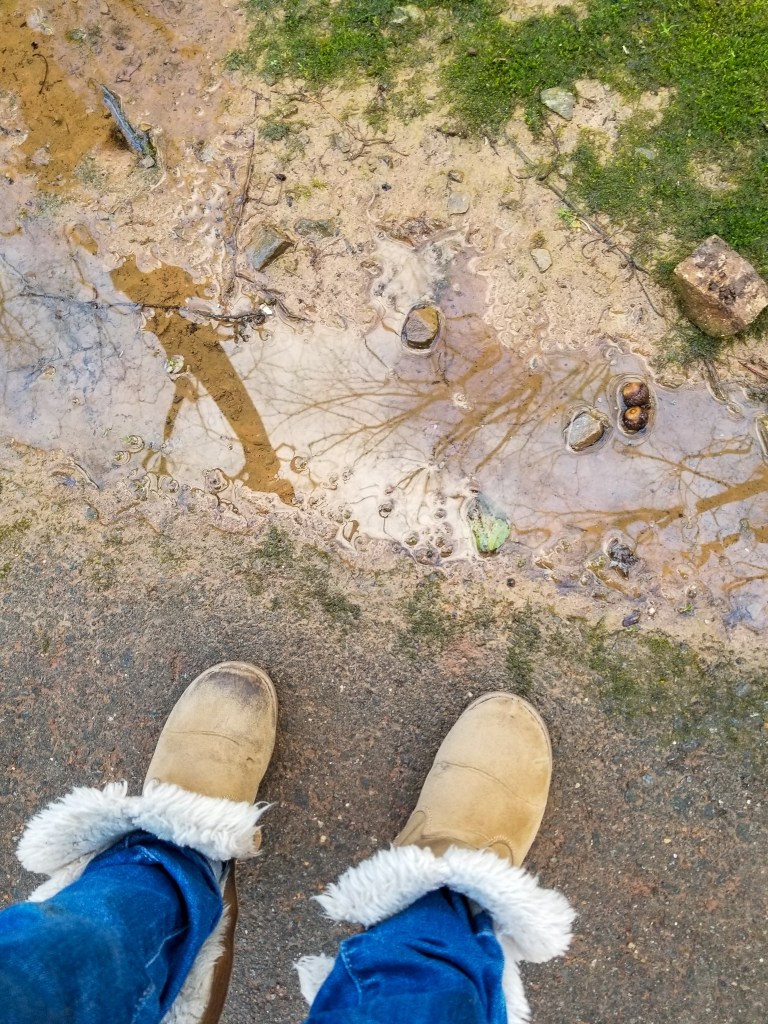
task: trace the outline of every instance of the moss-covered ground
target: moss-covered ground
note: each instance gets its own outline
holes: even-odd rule
[[[404,5],[387,0],[248,0],[246,6],[254,27],[245,46],[229,55],[229,67],[259,73],[271,82],[296,77],[314,88],[341,81],[373,80],[393,113],[419,114],[418,83],[437,78],[442,83],[444,104],[458,132],[501,138],[514,112],[522,108],[530,129],[540,133],[546,112],[539,99],[542,88],[571,87],[579,78],[598,78],[631,99],[646,91],[669,90],[670,101],[659,120],[641,112],[623,123],[615,150],[608,158],[595,139],[584,133],[573,160],[572,192],[591,212],[602,212],[635,232],[638,254],[652,262],[663,279],[677,260],[707,235],[718,233],[766,274],[768,267],[768,4],[763,0],[589,0],[577,10],[560,6],[553,14],[510,20],[502,16],[508,5],[486,0],[420,0]],[[381,117],[382,103],[376,103],[371,116]],[[404,90],[412,98],[403,105]]]

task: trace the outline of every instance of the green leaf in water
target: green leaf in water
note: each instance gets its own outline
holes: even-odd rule
[[[467,509],[467,518],[477,550],[482,554],[489,554],[497,551],[510,535],[510,524],[504,512],[482,495],[478,495],[470,500]]]

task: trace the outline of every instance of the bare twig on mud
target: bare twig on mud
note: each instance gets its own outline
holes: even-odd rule
[[[341,120],[333,114],[327,108],[316,96],[313,101],[323,110],[325,114],[339,125],[341,129],[351,136],[359,144],[356,152],[347,154],[346,161],[353,162],[361,157],[367,149],[375,145],[387,145],[391,146],[394,140],[383,137],[366,137],[349,122]],[[391,150],[399,156],[408,156],[395,148]]]
[[[635,258],[614,240],[615,232],[609,234],[597,221],[586,213],[560,188],[548,179],[557,166],[560,156],[559,143],[553,133],[553,137],[556,154],[555,158],[546,170],[532,174],[542,185],[554,193],[598,238],[585,243],[582,249],[593,242],[601,242],[606,248],[607,252],[616,253],[624,260],[632,278],[637,282],[653,312],[661,319],[665,319],[664,315],[655,305],[640,275],[648,273],[647,269],[638,263]],[[537,166],[536,162],[527,155],[515,140],[505,133],[506,140],[525,164],[534,170]]]
[[[768,367],[760,368],[751,363],[737,358],[737,362],[762,380],[768,382]]]
[[[700,361],[703,367],[704,375],[713,396],[716,400],[724,404],[728,404],[727,396],[724,393],[717,370],[713,362],[707,358],[702,358]]]
[[[241,230],[250,193],[256,142],[256,134],[254,129],[250,148],[243,188],[240,195],[240,201],[238,213],[231,237],[232,257],[232,271],[229,283],[223,294],[224,302],[230,298],[235,286],[237,271],[237,265],[239,257],[239,235]]]
[[[86,482],[93,486],[97,491],[101,491],[99,485],[85,468],[75,458],[70,457],[63,466],[53,470],[51,475],[58,476],[67,475],[73,469],[78,470],[85,478]]]
[[[38,95],[42,94],[46,86],[49,73],[49,65],[46,57],[41,52],[36,52],[31,55],[44,61],[44,73],[42,81],[38,91]]]
[[[266,302],[277,307],[282,314],[289,320],[302,321],[309,323],[315,322],[304,315],[292,312],[285,304],[281,297],[283,293],[270,289],[265,288],[260,282],[244,271],[238,271],[237,277],[247,281],[260,289]]]

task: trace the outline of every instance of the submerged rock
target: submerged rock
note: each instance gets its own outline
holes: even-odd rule
[[[607,549],[607,553],[610,567],[616,569],[624,578],[628,577],[630,570],[638,561],[637,557],[629,546],[617,538],[613,538],[610,542]]]
[[[444,321],[441,311],[435,306],[428,304],[420,304],[413,307],[407,315],[401,333],[401,339],[404,345],[409,349],[423,352],[431,350],[437,342],[442,332]]]
[[[623,385],[621,389],[621,397],[624,404],[627,408],[640,406],[639,407],[647,408],[650,404],[650,391],[647,385],[643,381],[633,380]]]
[[[768,304],[768,285],[757,273],[752,265],[720,238],[714,235],[706,239],[691,256],[682,261],[673,271],[675,283],[687,315],[704,333],[714,337],[723,337],[735,334],[750,325]]]
[[[565,429],[565,438],[567,446],[572,450],[578,452],[594,445],[601,440],[605,433],[607,426],[606,418],[595,409],[589,408],[580,411],[573,416]]]
[[[548,108],[566,120],[570,121],[572,119],[575,105],[575,95],[567,90],[560,88],[550,88],[543,90],[540,94],[541,102]]]
[[[278,229],[269,225],[262,225],[257,231],[248,248],[248,258],[254,270],[260,271],[290,247],[292,243],[290,238]]]
[[[627,431],[634,433],[641,431],[647,426],[649,419],[648,407],[638,406],[629,406],[622,412],[622,424]]]
[[[471,499],[467,507],[467,518],[475,545],[480,554],[491,554],[498,550],[510,535],[510,525],[505,513],[482,494]]]

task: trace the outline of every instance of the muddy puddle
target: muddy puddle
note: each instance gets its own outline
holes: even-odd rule
[[[628,346],[604,336],[584,350],[528,349],[523,356],[503,346],[485,320],[486,284],[459,233],[446,233],[416,250],[379,233],[370,268],[369,323],[330,326],[296,320],[276,302],[230,317],[211,301],[215,290],[177,267],[139,267],[133,257],[111,266],[98,255],[85,227],[72,224],[62,239],[42,238],[32,224],[0,266],[2,351],[4,390],[0,429],[29,444],[70,450],[101,489],[120,487],[178,510],[206,502],[227,510],[230,528],[248,528],[255,494],[271,495],[275,503],[302,508],[336,525],[338,542],[355,550],[369,539],[385,540],[426,564],[471,556],[476,552],[466,513],[478,496],[509,525],[510,537],[495,557],[548,574],[562,588],[577,588],[597,582],[636,597],[651,593],[670,600],[684,613],[714,599],[727,620],[762,629],[768,620],[768,467],[756,434],[757,411],[736,388],[717,401],[704,385],[662,388]],[[404,348],[400,331],[409,307],[424,299],[437,302],[446,319],[446,335],[431,355]],[[651,381],[654,399],[652,428],[636,436],[625,433],[618,424],[617,385],[626,375]],[[565,429],[575,411],[593,408],[608,424],[603,441],[579,453],[565,445]],[[616,545],[635,554],[629,566],[615,564]]]
[[[6,77],[0,93],[0,353],[3,390],[0,431],[29,445],[68,452],[79,474],[97,489],[104,521],[135,508],[158,529],[179,516],[203,513],[206,524],[246,532],[274,509],[311,518],[354,558],[375,551],[432,565],[476,557],[476,509],[484,509],[483,531],[502,547],[480,565],[549,579],[561,590],[664,604],[683,616],[705,608],[731,624],[768,625],[768,465],[755,428],[760,411],[734,386],[715,397],[702,383],[663,388],[638,353],[651,351],[667,326],[638,284],[572,226],[567,229],[551,197],[497,155],[434,130],[441,117],[392,128],[392,136],[372,138],[364,124],[344,119],[349,99],[285,94],[223,75],[221,60],[246,30],[240,5],[174,1],[172,19],[132,0],[51,2],[11,14],[0,50]],[[135,125],[150,124],[161,159],[145,168],[119,139],[98,94],[99,81],[115,89]],[[634,436],[620,429],[617,384],[628,377],[649,380],[653,394],[651,428]],[[408,310],[423,301],[440,306],[445,335],[427,355],[404,348],[400,335]],[[255,277],[244,252],[255,226],[272,222],[294,240],[288,253]],[[566,426],[585,407],[607,427],[600,443],[576,453],[566,446]],[[554,266],[540,274],[529,253],[545,236]],[[283,142],[264,138],[264,117],[284,127]],[[322,226],[321,237],[307,237],[301,224]]]

